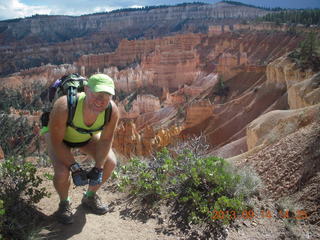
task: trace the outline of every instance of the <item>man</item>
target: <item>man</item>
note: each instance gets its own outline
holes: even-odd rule
[[[48,126],[48,131],[45,136],[49,155],[53,163],[54,171],[54,186],[60,198],[59,208],[56,214],[61,223],[68,224],[73,222],[73,216],[70,201],[68,194],[70,183],[70,171],[72,176],[73,181],[76,186],[82,186],[89,184],[87,192],[83,195],[82,204],[96,214],[105,214],[108,210],[107,206],[103,204],[96,193],[101,186],[110,176],[116,165],[116,158],[114,153],[111,148],[115,130],[119,119],[119,112],[116,104],[112,101],[112,97],[115,93],[114,84],[113,80],[108,76],[104,74],[95,74],[89,78],[85,84],[83,93],[78,94],[78,101],[72,123],[74,126],[67,125],[68,111],[67,96],[62,96],[56,100],[52,109]],[[71,152],[71,148],[78,148],[83,152],[90,155],[95,160],[95,166],[87,173],[79,166]],[[111,103],[112,111],[109,121],[103,121],[106,116],[105,111]],[[87,133],[76,129],[77,127],[82,129],[93,130],[95,131]]]

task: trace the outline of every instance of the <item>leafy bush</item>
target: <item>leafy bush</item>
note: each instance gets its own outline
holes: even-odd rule
[[[28,237],[39,224],[39,214],[33,205],[39,202],[44,197],[48,197],[50,196],[44,187],[40,188],[40,185],[44,179],[36,175],[36,168],[33,164],[12,158],[10,159],[6,159],[0,166],[0,200],[2,207],[0,204],[0,213],[1,217],[0,226],[0,231],[5,239],[28,239]]]
[[[121,166],[118,170],[114,172],[113,177],[118,179],[118,187],[123,191],[128,188],[132,197],[139,200],[147,206],[154,207],[164,201],[173,203],[173,207],[182,220],[187,220],[187,222],[197,223],[201,222],[212,223],[212,210],[226,210],[241,211],[247,208],[246,201],[254,191],[245,188],[247,181],[243,181],[241,176],[233,171],[230,166],[224,159],[211,156],[207,157],[200,154],[194,154],[189,148],[181,149],[182,151],[175,157],[170,156],[169,152],[166,148],[157,153],[153,160],[148,162],[135,158],[131,159],[127,165]],[[198,149],[198,153],[202,152],[197,146],[193,146],[193,149]],[[243,192],[236,191],[240,185]],[[222,219],[227,223],[230,219]],[[249,184],[248,188],[252,186]]]

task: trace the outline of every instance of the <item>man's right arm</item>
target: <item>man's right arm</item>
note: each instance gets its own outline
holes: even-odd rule
[[[66,96],[63,96],[56,100],[56,101],[50,114],[49,127],[52,148],[57,159],[57,160],[64,164],[68,169],[71,164],[75,163],[75,159],[71,153],[70,148],[66,146],[63,142],[64,137],[67,125],[68,111],[67,100]]]

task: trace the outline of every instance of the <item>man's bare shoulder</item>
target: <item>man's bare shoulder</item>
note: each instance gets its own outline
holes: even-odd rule
[[[56,114],[63,114],[68,112],[67,96],[66,98],[66,96],[62,96],[58,98],[55,102],[53,106],[53,108],[52,112]]]
[[[116,104],[112,99],[110,102],[112,106],[112,108],[118,109],[118,108]]]
[[[119,112],[118,108],[116,104],[112,99],[110,102],[112,106],[112,116],[114,116],[118,118],[119,118]]]
[[[51,134],[55,135],[63,132],[64,133],[68,116],[68,111],[67,98],[66,96],[62,96],[55,101],[54,105],[50,114],[49,127],[51,130]]]

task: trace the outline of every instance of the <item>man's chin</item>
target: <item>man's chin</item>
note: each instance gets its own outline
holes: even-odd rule
[[[100,113],[104,111],[106,109],[102,107],[98,108],[96,107],[92,109],[94,110],[92,111],[98,112],[96,113]]]

